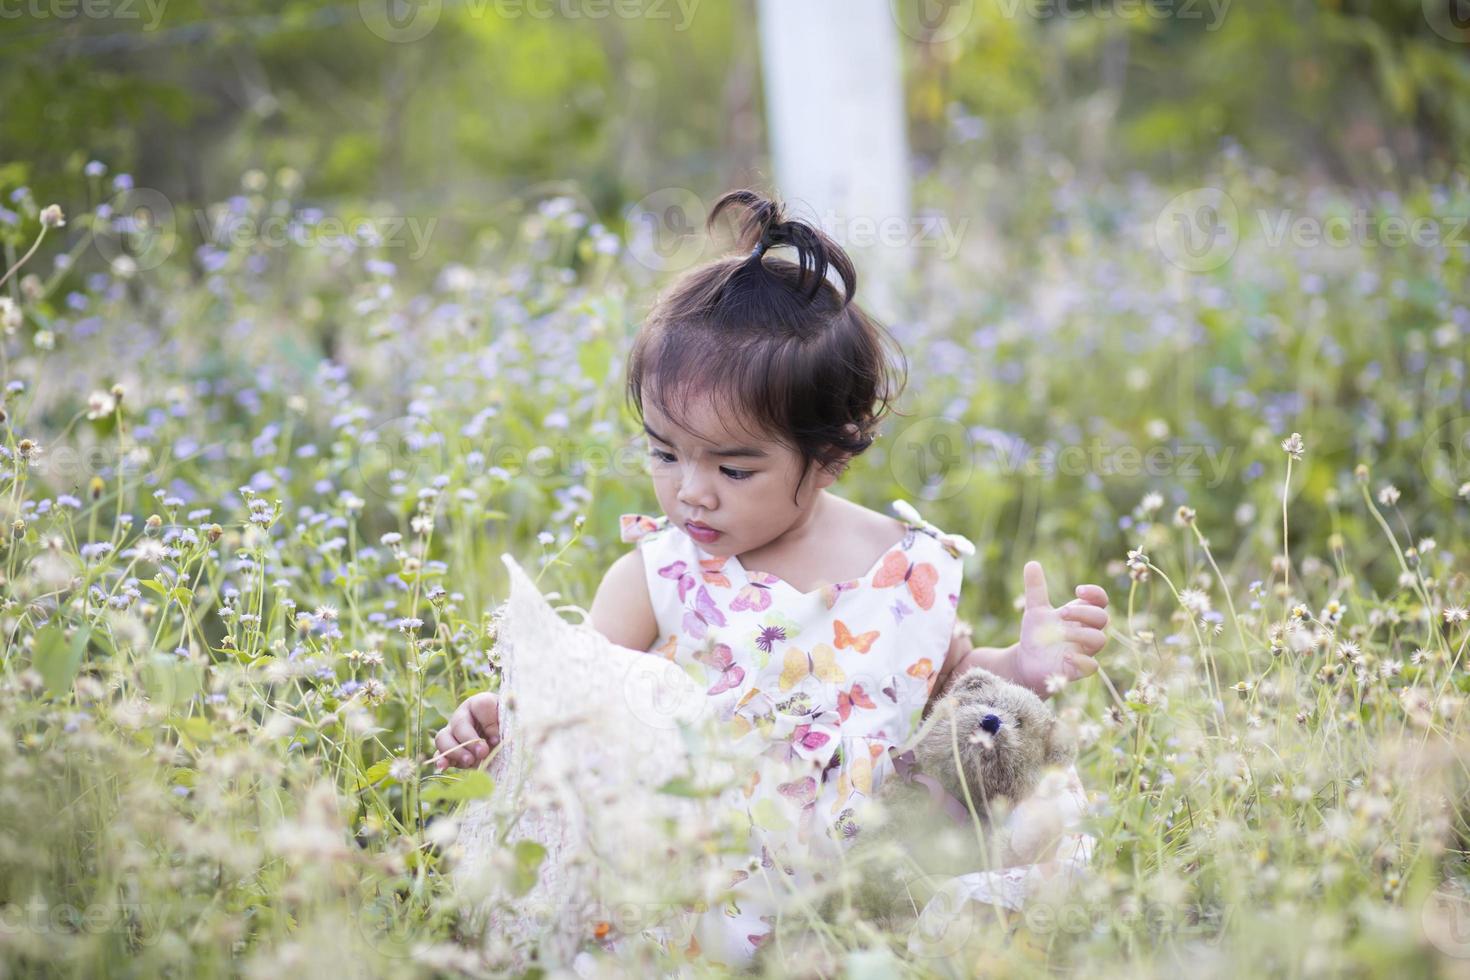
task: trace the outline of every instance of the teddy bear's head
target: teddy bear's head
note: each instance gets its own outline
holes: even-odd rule
[[[934,776],[955,799],[964,802],[965,794],[955,764],[956,745],[970,797],[981,811],[1003,797],[1014,804],[1030,796],[1047,766],[1067,766],[1075,756],[1075,748],[1048,707],[1033,692],[981,668],[971,668],[935,705],[915,750],[915,759],[923,771]]]

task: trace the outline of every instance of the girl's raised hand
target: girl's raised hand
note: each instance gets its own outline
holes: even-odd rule
[[[491,691],[468,696],[454,711],[446,724],[437,734],[435,740],[436,755],[433,760],[437,772],[449,766],[467,769],[485,759],[500,740],[497,695]]]
[[[1048,678],[1059,675],[1069,682],[1089,676],[1097,671],[1096,655],[1106,643],[1105,629],[1108,622],[1108,596],[1100,586],[1092,584],[1078,585],[1075,590],[1076,598],[1059,607],[1053,607],[1050,602],[1044,572],[1039,562],[1030,561],[1023,567],[1025,594],[1020,636],[1015,655],[1015,679],[1044,698],[1053,692],[1047,689]]]

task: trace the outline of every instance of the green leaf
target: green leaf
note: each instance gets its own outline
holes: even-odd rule
[[[145,666],[143,674],[145,687],[151,699],[166,708],[171,709],[187,703],[203,690],[200,665],[182,661],[170,654],[155,653]]]
[[[494,782],[487,772],[479,770],[472,770],[460,778],[452,780],[435,780],[423,789],[422,798],[426,801],[449,801],[454,802],[482,798],[490,795],[494,789]]]
[[[516,896],[524,895],[532,889],[539,878],[539,867],[546,854],[545,848],[531,840],[520,840],[514,846],[516,866],[511,878],[510,885],[512,894]]]
[[[423,693],[423,701],[435,709],[442,717],[447,719],[453,712],[457,706],[448,690],[441,685],[435,684],[426,688]]]
[[[658,788],[657,792],[674,796],[694,798],[708,796],[708,792],[699,788],[687,777],[676,777],[669,780]]]
[[[197,742],[208,742],[212,740],[214,732],[211,724],[205,717],[195,716],[183,720],[180,725],[181,729]]]
[[[33,666],[41,674],[50,693],[59,696],[70,690],[84,655],[91,629],[80,626],[68,644],[61,623],[52,623],[41,629],[36,635],[33,656]]]
[[[768,797],[757,801],[751,810],[751,816],[756,825],[768,830],[778,831],[787,829],[792,825],[775,802]]]

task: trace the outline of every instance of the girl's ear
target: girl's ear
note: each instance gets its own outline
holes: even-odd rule
[[[840,462],[827,466],[814,465],[813,478],[813,484],[818,491],[824,489],[835,483],[845,468],[845,463]]]
[[[815,485],[817,489],[825,489],[835,484],[845,471],[850,462],[850,458],[845,458],[826,466],[816,465],[814,476]]]
[[[853,458],[849,455],[844,455],[823,469],[823,472],[834,480],[843,473]],[[848,423],[844,428],[847,437],[854,440],[860,433],[859,427],[853,423]]]

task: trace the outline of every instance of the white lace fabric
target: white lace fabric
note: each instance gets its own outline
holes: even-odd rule
[[[646,938],[658,943],[661,923],[679,912],[669,898],[699,881],[703,858],[696,847],[680,846],[679,829],[710,826],[706,799],[658,791],[676,777],[696,782],[713,776],[700,736],[709,713],[703,689],[671,662],[615,645],[588,626],[563,621],[510,555],[501,556],[510,573],[511,590],[497,643],[504,669],[500,715],[502,742],[488,769],[496,784],[492,796],[469,803],[461,823],[455,883],[486,924],[486,950],[513,968],[524,968],[533,954],[542,966],[569,966],[589,943]],[[535,885],[522,895],[514,894],[511,856],[519,841],[531,841],[546,849]],[[691,761],[701,758],[700,775]]]

